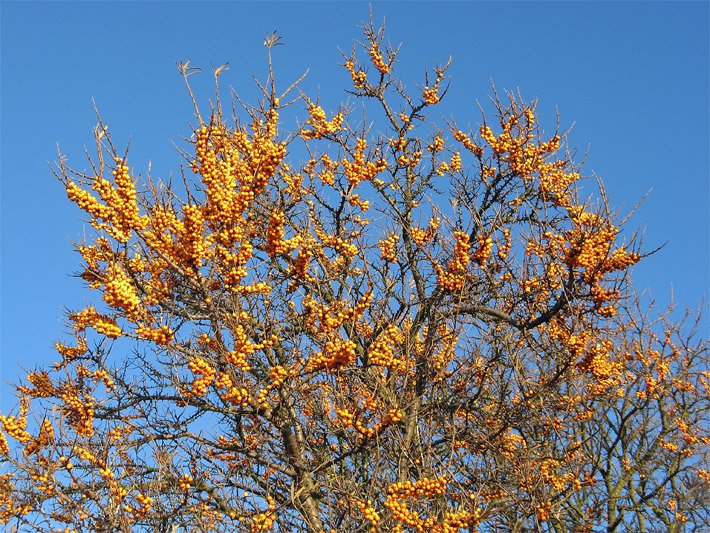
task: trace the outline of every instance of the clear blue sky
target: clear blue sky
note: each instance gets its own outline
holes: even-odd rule
[[[62,308],[81,308],[88,294],[78,279],[69,276],[80,269],[79,256],[70,250],[69,240],[80,240],[84,227],[79,210],[67,201],[62,187],[52,176],[47,163],[56,160],[56,143],[77,167],[84,168],[83,148],[92,146],[91,130],[96,123],[91,99],[95,99],[119,147],[131,142],[130,166],[144,172],[150,159],[154,176],[163,177],[178,169],[179,160],[170,143],[188,135],[193,112],[175,67],[176,60],[191,58],[192,64],[208,68],[229,61],[230,68],[222,79],[248,97],[253,93],[251,77],[265,73],[264,34],[276,30],[286,45],[275,50],[277,71],[284,84],[311,68],[304,89],[311,94],[319,90],[327,107],[344,100],[349,77],[337,64],[342,61],[338,48],[349,51],[368,15],[368,3],[298,3],[122,2],[118,3],[1,2],[1,272],[1,380],[16,380],[21,365],[28,369],[55,358],[51,345],[62,335]],[[652,192],[630,225],[644,230],[647,250],[667,242],[664,249],[638,266],[634,274],[638,290],[649,289],[660,302],[667,302],[672,286],[678,307],[697,307],[708,294],[708,145],[708,2],[594,3],[372,2],[375,21],[386,17],[390,42],[402,44],[399,73],[411,86],[422,80],[422,71],[453,56],[451,89],[442,112],[454,114],[459,124],[478,124],[477,100],[486,101],[494,81],[498,89],[519,89],[526,98],[537,98],[550,126],[559,110],[563,128],[575,124],[571,140],[582,152],[589,149],[585,170],[604,179],[612,204],[627,213],[646,192]],[[1,408],[13,404],[3,384]],[[211,96],[206,85],[202,97]]]

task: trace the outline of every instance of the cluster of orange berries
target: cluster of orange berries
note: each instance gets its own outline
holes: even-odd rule
[[[544,502],[538,506],[537,511],[537,516],[540,521],[546,521],[550,519],[551,513],[552,504],[548,501],[549,502]]]
[[[427,239],[427,231],[417,227],[413,226],[410,231],[411,236],[413,241],[420,247],[426,243]]]
[[[269,408],[269,403],[268,399],[269,393],[275,388],[270,384],[264,388],[260,388],[256,398],[256,402],[260,408],[265,410]]]
[[[356,344],[351,340],[344,340],[336,338],[327,341],[323,352],[318,352],[311,357],[308,361],[308,368],[313,369],[318,369],[323,368],[329,370],[333,370],[349,366],[356,360]]]
[[[444,77],[446,67],[436,69],[436,79],[434,84],[431,88],[427,86],[423,89],[422,94],[425,103],[429,105],[433,105],[438,103],[442,99],[439,95],[440,84]]]
[[[576,228],[565,233],[565,238],[570,244],[566,251],[565,263],[572,267],[578,267],[586,269],[590,273],[597,272],[605,261],[609,253],[611,246],[616,235],[616,229],[609,225],[597,230],[589,230],[582,228]]]
[[[449,265],[449,269],[445,270],[436,264],[437,276],[437,284],[443,291],[457,291],[462,289],[465,281],[465,274],[467,266],[470,260],[470,252],[469,235],[461,231],[454,231],[455,242],[454,249],[454,255]]]
[[[436,381],[440,381],[447,376],[446,369],[453,358],[455,353],[454,350],[458,344],[459,338],[455,333],[451,331],[443,324],[439,329],[439,333],[442,340],[439,344],[439,348],[431,358],[431,368],[433,376]]]
[[[266,122],[256,121],[252,124],[253,136],[238,129],[230,133],[219,125],[204,126],[197,131],[196,148],[197,159],[192,163],[192,170],[201,174],[206,185],[210,217],[225,222],[232,221],[251,205],[256,195],[262,192],[266,184],[274,174],[285,154],[285,143],[277,143],[271,138],[277,135],[278,114],[275,109],[269,109]],[[241,187],[235,192],[237,181]]]
[[[284,240],[284,228],[286,217],[285,213],[276,209],[271,213],[269,224],[267,229],[266,238],[267,243],[266,250],[269,256],[273,257],[287,253],[298,247],[301,241],[301,237],[297,235],[288,240]]]
[[[596,309],[600,309],[603,304],[607,302],[614,301],[620,297],[620,293],[618,289],[605,289],[598,284],[592,286],[590,290],[592,300],[594,303]]]
[[[325,136],[333,134],[341,129],[345,116],[344,112],[339,112],[334,115],[330,121],[326,121],[326,112],[319,106],[311,103],[308,105],[310,116],[307,122],[313,129],[300,131],[301,137],[306,140],[315,139],[320,139]]]
[[[619,385],[623,377],[623,365],[622,363],[609,360],[607,354],[596,345],[591,351],[579,364],[580,370],[591,373],[594,378],[593,382],[586,385],[591,395],[601,394],[611,388]]]
[[[314,277],[308,272],[310,261],[313,253],[307,246],[302,246],[291,268],[290,274],[299,280],[303,280],[309,282],[313,281]],[[288,286],[294,291],[295,286]]]
[[[442,220],[435,216],[432,217],[426,230],[420,228],[414,227],[411,228],[410,232],[414,241],[418,246],[422,247],[433,238]]]
[[[320,158],[321,170],[318,174],[318,177],[324,185],[334,186],[335,178],[335,173],[339,165],[338,161],[331,160],[327,154],[323,154]],[[314,159],[311,159],[304,170],[304,171],[313,176],[315,167],[318,162]]]
[[[115,478],[115,474],[114,473],[107,465],[104,465],[99,468],[99,473],[102,477],[102,479],[106,481],[110,481],[114,479]]]
[[[111,195],[113,201],[109,204],[116,214],[118,219],[118,224],[122,229],[127,230],[134,229],[138,230],[143,229],[147,226],[148,218],[140,215],[138,206],[136,200],[136,192],[135,185],[129,174],[128,166],[123,159],[116,157],[114,161],[116,165],[112,173],[116,187],[115,197]]]
[[[340,237],[334,236],[322,231],[316,229],[315,232],[317,236],[323,245],[324,246],[331,247],[346,258],[352,258],[359,252],[356,245]]]
[[[110,493],[113,495],[116,502],[121,502],[125,499],[129,492],[127,488],[121,485],[114,480],[109,480]]]
[[[511,232],[508,228],[502,229],[503,243],[499,244],[497,252],[497,256],[502,262],[506,259],[512,247],[511,236]]]
[[[103,299],[110,307],[123,309],[129,317],[133,317],[139,314],[141,306],[141,302],[131,281],[124,271],[115,264],[109,273],[109,278],[105,284]]]
[[[184,253],[184,259],[187,264],[198,268],[202,266],[203,259],[209,257],[209,249],[210,243],[208,239],[203,236],[205,219],[202,207],[197,205],[187,205],[183,207],[183,224],[184,232],[182,238]]]
[[[460,172],[462,164],[462,160],[461,157],[460,152],[455,152],[452,156],[449,164],[449,168],[453,171],[456,172]]]
[[[551,201],[555,204],[564,207],[569,206],[571,202],[569,195],[569,187],[580,179],[580,174],[575,172],[568,172],[562,167],[563,162],[542,163],[535,169],[538,173],[539,185],[539,189],[543,194],[545,199]]]
[[[481,178],[485,180],[492,178],[495,176],[498,170],[497,167],[495,167],[483,164],[481,170]],[[516,204],[519,205],[522,203],[522,199],[518,198],[509,204],[515,206]]]
[[[602,380],[607,379],[611,376],[619,372],[623,367],[621,363],[613,363],[607,359],[612,351],[613,347],[611,340],[606,339],[599,343],[594,344],[584,358],[578,365],[581,372],[591,372],[595,378]]]
[[[4,431],[9,435],[18,441],[24,443],[28,442],[32,439],[30,433],[26,431],[27,421],[26,416],[28,408],[27,402],[23,402],[20,407],[20,411],[17,417],[0,415],[0,423],[2,423]]]
[[[637,263],[640,259],[640,255],[632,252],[628,252],[622,248],[618,248],[612,252],[610,256],[603,266],[602,269],[607,272],[625,269],[632,265]]]
[[[142,238],[144,239],[148,247],[156,251],[160,251],[172,258],[177,258],[172,234],[182,229],[182,222],[179,221],[174,211],[168,207],[153,206],[150,210],[150,220],[149,227],[141,233]]]
[[[249,242],[242,242],[236,254],[226,249],[228,245],[220,246],[217,250],[217,254],[220,259],[218,266],[220,272],[224,277],[224,286],[229,289],[233,290],[240,285],[241,280],[248,275],[248,271],[246,265],[253,255],[253,245]],[[240,236],[235,236],[234,241],[239,240]]]
[[[254,194],[261,193],[268,182],[274,174],[286,154],[286,142],[276,143],[268,133],[268,126],[267,128],[267,136],[259,136],[255,135],[254,141],[251,146],[249,161],[254,177],[252,184],[252,190]],[[271,119],[270,124],[275,124]]]
[[[343,423],[344,427],[349,427],[351,423],[361,436],[363,440],[369,440],[378,435],[384,428],[398,423],[404,416],[403,412],[397,408],[392,408],[384,415],[382,419],[373,426],[368,426],[359,418],[353,415],[347,410],[342,411],[348,421],[348,425]],[[343,421],[343,418],[336,409],[336,412]]]
[[[572,334],[560,321],[554,321],[549,323],[547,327],[550,338],[559,342],[568,349],[572,357],[578,357],[583,353],[587,346],[591,337],[591,333],[587,331],[583,331],[578,334]]]
[[[358,501],[357,505],[360,509],[365,519],[370,522],[374,526],[369,530],[374,533],[376,530],[375,526],[381,521],[381,518],[374,508],[372,500],[367,500],[366,502],[362,501]]]
[[[135,331],[136,335],[144,339],[152,341],[158,345],[164,346],[170,343],[174,337],[174,331],[168,326],[164,325],[157,328],[150,327],[144,324],[140,324]]]
[[[604,218],[596,213],[586,211],[584,207],[580,205],[572,205],[566,208],[570,219],[575,225],[589,227],[587,228],[602,227],[604,224]]]
[[[272,530],[274,523],[276,505],[274,500],[269,496],[267,496],[268,507],[266,511],[259,513],[252,517],[252,521],[250,529],[251,533],[257,533]]]
[[[120,441],[133,432],[134,428],[130,425],[126,425],[124,426],[117,426],[111,429],[107,434],[107,438],[109,441],[116,442]]]
[[[191,164],[192,171],[200,174],[206,187],[207,206],[209,213],[209,217],[227,222],[233,218],[235,203],[235,190],[237,182],[237,177],[243,170],[238,152],[229,142],[229,133],[223,126],[216,124],[204,125],[196,131],[195,150],[196,158]]]
[[[439,89],[438,84],[436,84],[431,88],[427,86],[423,89],[422,94],[424,100],[427,104],[432,105],[437,104],[440,100],[438,93]]]
[[[454,233],[455,242],[454,249],[454,256],[450,265],[450,269],[453,271],[461,271],[465,270],[470,260],[470,256],[469,251],[470,251],[469,236],[466,232],[456,231]]]
[[[677,444],[664,441],[658,442],[660,447],[667,451],[674,452],[678,452],[680,448]]]
[[[28,373],[27,379],[36,389],[29,391],[29,394],[34,397],[46,398],[51,396],[55,393],[55,389],[50,377],[46,371]]]
[[[338,419],[344,428],[348,428],[352,426],[355,419],[355,415],[348,409],[344,407],[337,408],[337,406],[334,410]]]
[[[246,388],[231,387],[220,397],[224,400],[236,406],[245,407],[249,405],[251,401],[251,397],[249,393]]]
[[[415,497],[421,495],[427,497],[431,497],[437,495],[442,495],[446,493],[448,482],[447,476],[443,475],[436,478],[425,477],[415,482],[408,481],[395,483],[388,488],[387,493],[388,496],[398,496],[403,498],[410,497]]]
[[[271,285],[265,282],[258,282],[247,285],[243,285],[235,286],[230,287],[231,291],[236,294],[244,295],[257,293],[268,294],[271,290]]]
[[[485,491],[480,495],[484,501],[492,501],[504,499],[506,496],[506,492],[501,489],[490,489]],[[468,497],[472,500],[476,499],[476,494],[472,493]]]
[[[517,146],[511,135],[511,123],[509,122],[503,125],[503,131],[500,136],[496,136],[491,127],[486,124],[481,125],[479,129],[479,135],[493,150],[496,155],[500,155],[509,152],[515,151]]]
[[[112,209],[99,203],[92,196],[92,199],[101,211],[105,213],[103,217],[94,216],[91,223],[96,230],[104,230],[111,237],[120,243],[127,243],[131,236],[131,232],[130,228],[125,228],[121,226],[120,219]],[[109,182],[101,178],[96,178],[94,185],[95,189],[98,184],[104,184],[106,190],[114,192]],[[108,222],[107,224],[99,223],[100,218]],[[92,215],[97,209],[87,210]],[[82,191],[85,195],[91,195],[88,192]]]
[[[367,76],[365,72],[361,70],[355,68],[355,64],[352,60],[348,60],[343,64],[350,74],[355,88],[360,89],[365,89],[367,81]]]
[[[378,70],[382,74],[388,74],[390,71],[390,67],[393,57],[386,63],[383,59],[382,53],[380,52],[379,45],[378,41],[374,37],[370,39],[369,53],[371,60],[373,64]]]
[[[493,240],[491,236],[480,237],[477,248],[473,255],[473,261],[479,265],[483,265],[492,252],[493,246]]]
[[[31,504],[26,504],[23,506],[16,505],[10,498],[0,494],[0,523],[7,523],[12,518],[28,514],[32,508]],[[76,530],[66,527],[61,533],[76,533]]]
[[[271,380],[271,386],[274,388],[281,386],[289,375],[289,372],[283,367],[278,365],[271,368],[269,372],[269,376]]]
[[[77,332],[83,332],[88,327],[92,327],[98,333],[107,337],[116,339],[122,335],[122,331],[115,320],[101,314],[93,307],[89,307],[78,313],[74,313],[70,317],[74,323],[74,327]]]
[[[247,183],[243,183],[233,202],[233,212],[238,215],[242,213],[250,207],[253,203],[257,193],[254,189],[252,183],[248,182]],[[269,179],[266,176],[264,179]]]
[[[345,175],[351,185],[355,186],[361,182],[373,180],[377,174],[387,169],[387,162],[383,158],[375,162],[366,160],[365,154],[365,150],[367,146],[367,141],[363,138],[358,138],[356,144],[352,162],[345,159],[341,160],[344,169]]]
[[[183,474],[178,481],[178,485],[179,489],[186,492],[190,490],[194,482],[194,478],[188,474]]]
[[[169,298],[174,285],[174,281],[160,278],[165,272],[167,265],[163,259],[156,258],[153,262],[147,264],[145,268],[140,269],[150,276],[149,278],[142,277],[142,288],[144,292],[143,297],[143,307],[157,306],[162,302]],[[167,331],[172,339],[172,330],[166,327],[159,328]]]
[[[44,493],[49,494],[53,492],[55,488],[54,484],[50,482],[51,477],[50,473],[45,471],[40,473],[32,473],[30,477],[38,485],[37,490]]]
[[[484,149],[473,142],[467,134],[460,130],[456,130],[452,129],[451,131],[453,136],[455,140],[462,144],[464,148],[473,154],[479,159],[483,158]]]
[[[14,499],[17,493],[15,487],[12,482],[12,474],[4,474],[0,476],[0,524],[5,524],[11,519],[28,514],[32,508],[32,504],[17,505]]]
[[[54,441],[55,436],[54,429],[51,423],[48,419],[45,419],[40,427],[38,436],[28,443],[25,449],[25,454],[30,455],[39,451],[46,446]]]
[[[286,164],[282,164],[279,173],[286,185],[285,193],[291,196],[295,202],[301,202],[302,194],[307,191],[301,187],[305,176],[301,173],[296,173],[292,172],[290,166]]]
[[[442,150],[444,146],[444,139],[440,135],[436,135],[432,140],[432,142],[427,146],[427,150],[433,154],[438,152]]]
[[[96,198],[89,192],[81,188],[75,183],[71,181],[67,181],[65,185],[66,192],[69,199],[78,205],[80,209],[91,215],[96,219],[110,220],[111,212],[107,206],[100,204]]]
[[[356,431],[362,436],[362,440],[371,440],[374,436],[378,434],[385,424],[378,423],[373,427],[368,426],[359,418],[355,418],[354,426]]]
[[[199,377],[193,381],[191,389],[192,394],[199,396],[206,394],[208,388],[215,378],[216,372],[206,360],[199,358],[194,358],[189,361],[187,366],[192,373]]]
[[[514,147],[507,159],[511,168],[526,179],[530,179],[535,172],[539,172],[540,176],[549,172],[560,173],[564,182],[570,184],[579,179],[579,174],[572,172],[562,172],[570,167],[564,159],[549,162],[544,160],[551,158],[547,154],[553,154],[559,149],[561,138],[557,133],[546,142],[539,141],[535,144],[529,142],[535,138],[531,125],[527,127],[517,139],[512,140]],[[541,189],[544,193],[544,185],[541,184]],[[510,120],[514,120],[517,116],[513,116]],[[510,129],[506,128],[506,134]]]
[[[561,460],[551,459],[545,459],[540,464],[540,473],[542,480],[556,492],[562,492],[568,487],[575,485],[575,481],[579,482],[573,472],[560,473],[559,470],[563,463]]]
[[[94,372],[94,378],[98,381],[103,381],[105,386],[108,391],[112,391],[115,390],[115,383],[111,378],[106,370],[101,369]]]
[[[395,250],[395,246],[398,240],[399,240],[399,236],[393,231],[389,236],[381,240],[378,246],[380,250],[382,259],[385,261],[393,263],[397,261]]]
[[[679,419],[677,422],[677,426],[683,436],[685,443],[689,446],[693,446],[701,440],[698,436],[701,430],[697,429],[692,430],[687,423]],[[703,439],[705,445],[707,442],[707,438]]]
[[[387,139],[389,144],[396,152],[404,152],[411,140],[404,136],[400,136],[401,137]],[[403,113],[399,116],[401,120],[406,123],[410,120],[409,116]]]
[[[363,200],[356,194],[350,197],[348,201],[350,205],[354,207],[359,207],[365,213],[369,208],[369,200]]]
[[[95,456],[91,451],[87,449],[82,447],[76,446],[74,449],[75,455],[80,459],[92,463],[97,463],[97,460]]]
[[[273,344],[273,340],[269,339],[261,343],[255,343],[251,341],[242,324],[237,324],[233,329],[233,350],[227,353],[225,357],[227,361],[244,372],[247,372],[252,368],[247,359],[255,352]]]
[[[94,432],[93,423],[95,411],[93,399],[89,398],[85,400],[80,399],[77,391],[67,387],[61,394],[61,398],[65,403],[65,409],[68,413],[68,420],[77,433],[82,436],[92,436]]]
[[[345,302],[341,301],[337,301],[329,306],[320,304],[311,298],[304,299],[304,307],[306,308],[308,315],[312,316],[314,322],[313,326],[316,331],[323,333],[329,333],[338,328],[348,321],[358,321],[370,305],[373,299],[373,295],[372,291],[367,291],[352,308],[347,308]],[[314,318],[318,318],[318,327],[316,327]]]
[[[395,324],[389,324],[378,337],[370,346],[368,350],[368,362],[373,365],[397,369],[404,369],[405,363],[402,359],[394,358],[395,348],[404,341],[404,336]]]
[[[415,167],[420,161],[422,157],[423,153],[419,150],[415,150],[408,155],[403,153],[397,159],[397,165],[404,167],[408,166],[411,167]]]
[[[395,483],[388,488],[387,495],[384,505],[392,514],[394,519],[405,524],[419,532],[431,531],[433,524],[421,519],[418,513],[410,511],[402,500],[408,498],[415,498],[419,496],[430,497],[437,495],[445,495],[447,488],[447,480],[445,475],[438,478],[423,478],[415,483],[408,481]]]
[[[135,519],[140,519],[146,516],[150,510],[154,500],[150,497],[141,493],[136,494],[136,498],[138,505],[137,507],[130,505],[124,505],[123,508],[125,512],[132,514]]]
[[[223,388],[228,389],[232,387],[233,383],[231,377],[226,373],[219,373],[214,381],[214,385],[218,388]]]
[[[101,270],[99,262],[109,262],[114,256],[111,246],[105,237],[100,237],[95,240],[93,245],[78,246],[77,248],[86,263],[86,267],[84,271],[81,275],[82,279],[88,282],[90,289],[98,289],[101,285],[101,280],[99,274]]]
[[[465,278],[461,273],[457,272],[446,271],[438,265],[436,265],[437,275],[437,286],[443,291],[453,292],[460,291],[464,285]]]
[[[435,170],[436,174],[440,176],[444,176],[450,169],[449,163],[445,161],[442,161]]]
[[[93,186],[107,205],[100,204],[97,198],[71,181],[66,181],[65,186],[68,198],[93,217],[92,225],[97,229],[104,229],[119,242],[125,243],[129,240],[132,229],[144,229],[147,225],[148,221],[147,217],[140,216],[136,200],[136,194],[135,185],[129,175],[126,163],[121,158],[115,158],[116,167],[113,171],[116,188],[107,180],[99,176],[94,178]],[[99,224],[97,220],[105,220],[109,225]]]

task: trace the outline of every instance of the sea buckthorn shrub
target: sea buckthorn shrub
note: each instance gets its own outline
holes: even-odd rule
[[[471,128],[437,118],[449,87],[448,64],[434,68],[413,91],[396,76],[397,52],[372,24],[365,26],[363,46],[343,58],[350,94],[378,117],[374,122],[344,105],[333,111],[301,93],[297,83],[279,92],[271,55],[278,36],[267,36],[269,74],[261,100],[228,118],[217,96],[208,118],[195,106],[196,123],[185,146],[183,180],[139,179],[128,154],[117,149],[102,122],[95,132],[99,152],[87,172],[74,171],[62,157],[55,172],[93,230],[76,248],[84,262],[80,276],[95,297],[86,307],[67,313],[68,338],[56,343],[56,364],[31,371],[17,387],[17,408],[0,416],[0,522],[25,531],[381,531],[385,532],[698,530],[708,525],[708,396],[707,343],[669,314],[658,316],[637,304],[629,280],[629,269],[642,258],[639,239],[622,227],[601,193],[594,199],[563,132],[546,132],[537,105],[514,95],[493,98],[493,107]],[[195,70],[186,62],[178,65],[187,85]]]

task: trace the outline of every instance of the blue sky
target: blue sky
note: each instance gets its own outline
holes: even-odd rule
[[[360,34],[358,26],[368,18],[368,3],[106,2],[6,2],[1,3],[0,113],[1,245],[0,377],[4,381],[17,379],[20,365],[28,369],[55,358],[51,345],[62,336],[62,309],[82,307],[88,294],[79,280],[69,275],[81,267],[68,242],[82,238],[84,227],[79,210],[66,199],[62,186],[54,179],[47,164],[57,159],[57,143],[77,168],[84,168],[84,147],[92,147],[93,97],[119,146],[131,145],[129,164],[142,173],[151,161],[153,176],[164,177],[177,170],[180,160],[171,143],[190,133],[192,109],[174,63],[190,57],[192,64],[206,68],[229,61],[230,68],[222,77],[248,99],[255,93],[251,78],[265,73],[264,35],[276,30],[286,45],[275,49],[276,70],[284,86],[310,68],[303,90],[313,95],[319,91],[325,107],[332,109],[347,98],[348,75],[338,64],[342,61],[339,49],[349,51]],[[671,287],[679,308],[696,307],[708,297],[709,51],[708,2],[498,3],[474,2],[372,2],[376,22],[386,16],[389,42],[402,43],[398,72],[410,87],[422,81],[424,68],[438,65],[453,55],[451,89],[440,112],[454,115],[459,124],[479,124],[477,101],[486,102],[493,81],[498,89],[519,89],[527,99],[539,98],[547,127],[552,127],[559,112],[563,129],[574,125],[570,141],[583,153],[588,150],[584,172],[602,177],[613,205],[626,213],[647,193],[651,193],[630,223],[630,228],[645,230],[646,249],[667,246],[634,269],[636,289],[649,290],[660,303],[668,303]],[[202,101],[212,95],[208,75],[203,76]],[[8,388],[3,383],[0,408],[9,408]]]

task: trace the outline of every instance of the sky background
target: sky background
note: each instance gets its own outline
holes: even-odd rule
[[[310,68],[303,91],[318,94],[329,113],[348,97],[343,90],[351,84],[338,49],[349,52],[368,16],[368,3],[107,2],[0,2],[0,181],[0,299],[0,411],[14,405],[7,383],[35,367],[57,359],[52,344],[63,336],[63,309],[81,309],[89,293],[72,274],[80,270],[80,259],[68,243],[81,240],[85,227],[80,210],[66,199],[62,185],[53,177],[48,164],[57,160],[57,144],[79,170],[85,168],[84,148],[93,146],[94,99],[119,148],[131,144],[129,164],[138,173],[145,173],[150,163],[153,177],[166,177],[179,169],[180,158],[171,144],[189,135],[194,112],[174,63],[182,58],[206,69],[229,61],[230,69],[220,78],[250,101],[255,94],[252,76],[264,77],[266,53],[263,43],[266,32],[278,31],[285,45],[274,50],[276,73],[284,87]],[[699,307],[708,296],[709,201],[708,2],[596,3],[372,2],[374,21],[386,19],[389,42],[402,45],[397,70],[410,89],[423,82],[423,69],[444,63],[453,55],[450,91],[439,112],[476,127],[480,119],[477,102],[487,102],[493,81],[498,90],[519,90],[526,99],[538,98],[544,125],[553,129],[558,112],[563,130],[574,125],[570,143],[587,155],[584,171],[603,178],[612,206],[627,214],[645,194],[650,193],[628,226],[645,232],[645,248],[666,247],[634,268],[636,290],[648,290],[661,305],[668,304],[672,290],[679,311]],[[195,84],[203,102],[212,95],[209,73]],[[706,319],[701,334],[708,336]]]

